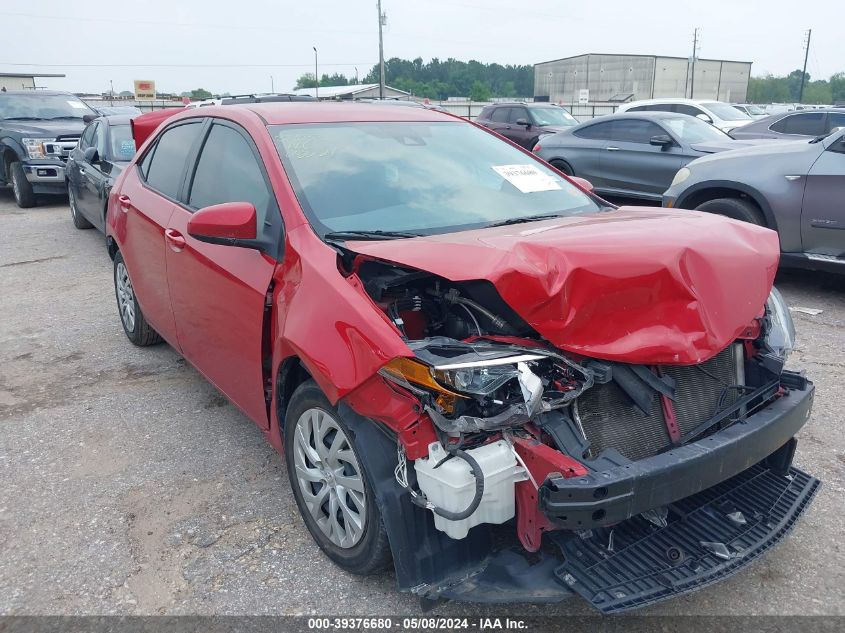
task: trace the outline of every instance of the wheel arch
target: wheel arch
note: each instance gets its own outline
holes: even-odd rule
[[[720,198],[736,198],[750,201],[758,207],[764,216],[766,227],[778,231],[777,220],[765,197],[755,188],[745,184],[731,181],[708,181],[694,186],[684,192],[676,201],[674,207],[680,208],[694,209],[705,202]]]
[[[279,425],[279,437],[283,439],[285,414],[292,395],[297,387],[313,377],[297,355],[291,355],[280,362],[276,375],[275,387],[276,403],[275,410]]]

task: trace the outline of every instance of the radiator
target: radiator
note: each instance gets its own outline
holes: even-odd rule
[[[594,386],[577,399],[576,407],[586,439],[591,442],[590,457],[595,457],[606,448],[612,448],[633,461],[655,455],[670,447],[671,443],[667,430],[659,395],[655,393],[649,412],[646,416],[613,381],[606,384]],[[676,381],[674,406],[677,423],[683,436],[735,401],[739,394],[734,387],[742,382],[741,347],[735,343],[711,359],[696,366],[661,366],[661,372]]]

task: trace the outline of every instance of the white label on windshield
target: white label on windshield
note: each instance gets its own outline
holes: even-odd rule
[[[559,181],[541,171],[534,165],[527,164],[523,165],[509,165],[493,166],[491,168],[523,193],[528,193],[555,190],[561,189]]]
[[[68,100],[67,103],[72,107],[78,109],[87,109],[87,105],[86,107],[85,104],[80,101],[74,101]]]

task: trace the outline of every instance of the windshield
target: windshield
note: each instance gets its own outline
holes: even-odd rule
[[[560,107],[543,107],[539,108],[531,108],[530,112],[535,122],[539,126],[573,126],[578,125],[578,121],[565,109]]]
[[[663,121],[668,128],[681,140],[689,144],[708,142],[718,142],[732,139],[728,135],[717,128],[697,118],[688,116],[682,116],[675,118],[664,118]]]
[[[136,148],[130,125],[112,125],[110,128],[110,152],[115,161],[121,161],[128,162],[133,158]]]
[[[751,117],[744,112],[726,103],[718,102],[707,102],[699,104],[714,114],[720,119],[725,121],[742,120],[750,119]]]
[[[319,234],[347,231],[398,231],[425,234],[443,233],[542,214],[571,215],[598,211],[601,207],[589,196],[533,158],[486,132],[466,123],[454,122],[377,122],[270,126],[270,131],[298,198],[312,225]]]
[[[51,95],[34,92],[30,94],[0,95],[0,119],[82,119],[85,114],[96,114],[85,103],[72,95]]]
[[[766,111],[760,107],[756,105],[749,105],[751,104],[743,106],[746,112],[751,115],[765,115]]]

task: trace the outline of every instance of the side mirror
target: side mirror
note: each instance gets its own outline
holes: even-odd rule
[[[257,240],[257,219],[255,207],[251,203],[245,202],[231,202],[205,207],[195,212],[189,220],[187,230],[188,234],[198,240],[206,243],[259,249],[260,245]]]
[[[569,176],[569,179],[584,189],[591,192],[593,191],[593,187],[592,183],[588,180],[580,177],[574,176]]]
[[[99,117],[98,116],[97,114],[89,114],[91,113],[83,115],[83,121],[86,125],[87,124]]]
[[[673,145],[674,143],[672,139],[669,135],[656,135],[650,138],[650,144],[654,146],[658,146],[665,149]]]
[[[520,118],[515,121],[516,125],[518,125],[523,126],[527,128],[531,127],[531,123],[526,119],[524,118]]]
[[[94,147],[89,147],[84,150],[83,155],[85,162],[92,164],[99,162],[100,158],[97,149]]]
[[[706,122],[707,123],[711,124],[713,123],[713,119],[709,116],[708,115],[703,113],[699,113],[695,117]]]

